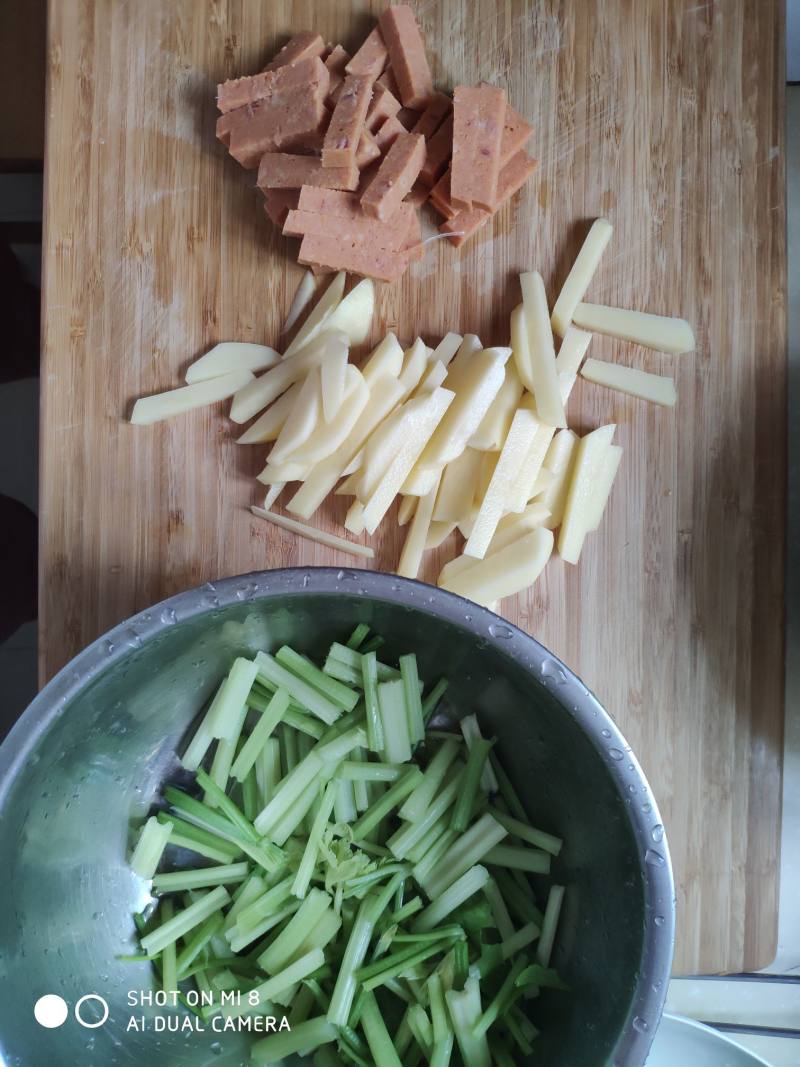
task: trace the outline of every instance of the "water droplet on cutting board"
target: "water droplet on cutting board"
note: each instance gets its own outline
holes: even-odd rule
[[[660,853],[651,849],[647,849],[645,853],[645,862],[649,864],[649,865],[663,867],[665,864],[664,856]]]
[[[501,639],[511,639],[513,636],[513,631],[505,625],[491,623],[488,629],[490,636]],[[541,671],[544,673],[544,663]]]

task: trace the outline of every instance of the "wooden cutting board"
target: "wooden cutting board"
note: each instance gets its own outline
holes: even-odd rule
[[[554,299],[593,217],[606,215],[615,235],[590,290],[590,300],[688,318],[698,334],[696,353],[672,358],[600,337],[593,340],[592,355],[675,376],[680,402],[670,412],[579,381],[570,404],[570,422],[579,432],[613,420],[626,453],[607,516],[575,568],[553,559],[533,591],[502,604],[502,611],[565,660],[594,690],[625,731],[660,800],[674,857],[679,912],[676,972],[739,971],[767,965],[775,951],[782,743],[785,456],[785,294],[782,1],[621,0],[425,0],[417,6],[437,81],[443,88],[484,78],[505,86],[511,101],[536,124],[532,147],[541,167],[522,194],[461,252],[438,241],[397,286],[380,286],[374,338],[393,328],[403,340],[437,340],[446,330],[476,331],[486,343],[506,343],[521,270],[539,268]],[[133,398],[179,385],[187,364],[217,340],[275,342],[297,282],[296,244],[277,235],[265,219],[253,175],[238,168],[214,138],[216,82],[259,68],[293,30],[312,28],[352,49],[369,30],[381,3],[256,0],[52,0],[49,26],[41,484],[41,675],[43,682],[104,629],[165,596],[217,577],[263,568],[354,561],[251,519],[263,448],[236,446],[223,409],[203,411],[156,427],[131,427],[125,422]],[[375,540],[379,568],[395,567],[402,533],[388,520]],[[424,577],[432,581],[455,547],[449,543],[426,560]],[[338,497],[318,520],[332,530],[342,520],[346,504]]]

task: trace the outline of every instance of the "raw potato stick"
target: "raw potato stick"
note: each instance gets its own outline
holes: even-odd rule
[[[577,374],[592,338],[592,334],[571,325],[566,330],[563,336],[556,359],[556,368],[559,374],[573,375]]]
[[[380,165],[376,174],[361,197],[361,205],[367,215],[384,220],[392,216],[416,180],[424,163],[426,151],[424,138],[417,135],[405,133],[397,137]]]
[[[456,573],[440,578],[438,583],[441,587],[484,605],[488,605],[507,596],[511,596],[533,585],[549,559],[553,549],[553,536],[552,531],[539,527],[497,552]]]
[[[496,202],[500,164],[500,156],[506,106],[506,95],[504,90],[485,84],[475,87],[457,86],[454,91],[454,124],[450,188],[450,198],[456,207],[470,210],[474,207],[493,210]]]
[[[677,396],[674,380],[666,376],[660,376],[617,364],[587,359],[581,371],[581,376],[588,381],[614,389],[635,397],[668,407],[675,407]]]
[[[250,507],[252,514],[296,534],[318,542],[331,548],[357,555],[370,559],[374,558],[374,550],[368,546],[352,542],[325,531],[314,528],[289,517],[270,512],[255,506]]]
[[[571,476],[564,507],[564,514],[559,533],[558,552],[566,562],[574,564],[578,561],[586,534],[590,531],[595,514],[594,488],[602,474],[615,429],[615,424],[609,424],[589,433],[579,440],[575,449]]]
[[[439,478],[437,478],[434,487],[424,496],[419,499],[403,548],[397,570],[398,575],[409,578],[417,578],[431,522],[431,518],[439,485]]]
[[[135,402],[130,421],[133,425],[148,425],[231,397],[254,380],[253,374],[247,369],[231,372],[227,374],[161,393],[141,398]]]
[[[573,316],[574,323],[585,330],[612,336],[670,354],[680,354],[694,350],[695,340],[691,327],[686,320],[586,303],[578,303]]]
[[[607,219],[599,218],[594,221],[587,235],[553,308],[551,319],[553,331],[563,337],[572,320],[576,308],[582,299],[588,288],[604,251],[612,236],[613,228]]]
[[[566,426],[564,407],[560,395],[551,325],[543,279],[539,272],[526,272],[520,276],[523,299],[521,322],[515,332],[515,319],[512,313],[512,345],[519,375],[524,384],[535,396],[537,412],[542,421],[553,427],[560,428]]]
[[[236,371],[247,370],[254,372],[267,369],[280,360],[280,355],[272,348],[263,345],[241,342],[223,342],[216,345],[187,368],[185,378],[186,384],[193,384],[197,382],[217,378]]]
[[[280,333],[284,335],[290,331],[306,309],[313,298],[316,287],[314,278],[310,271],[305,271],[295,293],[289,312]]]
[[[412,8],[407,5],[389,6],[381,16],[379,22],[382,37],[388,51],[388,56],[404,107],[419,111],[424,110],[434,93],[431,73],[428,65],[423,38]]]

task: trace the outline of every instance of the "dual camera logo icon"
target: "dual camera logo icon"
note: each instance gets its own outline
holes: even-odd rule
[[[103,1025],[109,1017],[109,1007],[107,1001],[101,996],[94,993],[82,995],[73,1007],[74,1015],[77,1022],[82,1026],[89,1029],[94,1029]],[[48,1029],[58,1028],[65,1023],[69,1014],[69,1007],[65,999],[56,994],[48,994],[39,998],[34,1005],[34,1016],[39,1025]],[[93,1003],[99,1007],[99,1017],[87,1018],[82,1014],[83,1006]]]

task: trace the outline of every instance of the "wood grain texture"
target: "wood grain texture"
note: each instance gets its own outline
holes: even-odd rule
[[[606,520],[575,568],[553,560],[535,589],[502,609],[574,668],[614,715],[637,753],[662,805],[674,859],[678,896],[677,972],[754,969],[771,961],[775,950],[782,738],[785,383],[785,296],[782,3],[778,0],[728,0],[710,3],[612,0],[596,5],[574,0],[428,0],[418,6],[438,85],[485,79],[505,85],[515,106],[533,121],[540,169],[519,197],[460,252],[435,241],[399,285],[381,287],[375,336],[392,327],[404,339],[436,339],[447,329],[478,332],[486,343],[505,343],[521,269],[540,269],[553,301],[592,218],[605,214],[616,229],[588,299],[689,318],[698,334],[697,353],[671,358],[598,337],[590,354],[676,377],[680,401],[673,413],[579,381],[570,405],[570,423],[580,431],[615,419],[625,455]],[[58,0],[49,11],[41,514],[41,676],[44,681],[105,628],[169,594],[220,576],[268,567],[353,562],[249,517],[263,449],[236,447],[222,410],[203,411],[158,427],[134,428],[123,421],[134,397],[178,385],[187,364],[219,339],[274,342],[301,272],[293,260],[297,247],[270,229],[252,180],[214,140],[214,85],[227,77],[258,69],[292,29],[314,28],[353,51],[381,4],[260,0]],[[378,567],[392,569],[399,555],[400,533],[387,521],[376,540]],[[447,543],[427,560],[425,576],[432,579],[454,547]],[[335,529],[347,505],[338,497],[321,519]]]

